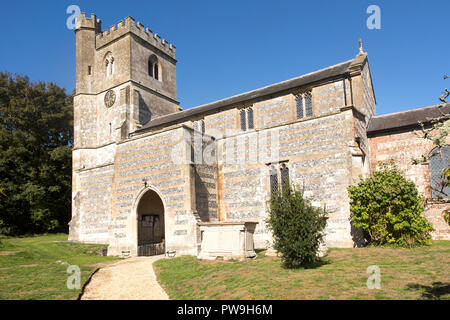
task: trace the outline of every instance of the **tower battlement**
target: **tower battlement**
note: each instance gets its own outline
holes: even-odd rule
[[[134,18],[129,16],[124,19],[126,20],[121,20],[116,24],[107,29],[102,32],[100,31],[96,36],[96,50],[104,46],[118,38],[128,33],[133,33],[141,39],[165,53],[172,58],[175,59],[176,55],[176,48],[173,44],[169,44],[166,40],[161,38],[158,34],[152,32],[149,28],[145,28],[141,22],[135,22]]]
[[[101,20],[97,18],[95,14],[91,14],[91,17],[89,18],[86,17],[86,13],[81,13],[79,17],[76,17],[76,26],[75,31],[82,29],[94,29],[96,33],[96,34],[101,32]]]

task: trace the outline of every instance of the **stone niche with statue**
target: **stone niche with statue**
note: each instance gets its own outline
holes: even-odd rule
[[[242,260],[246,258],[252,258],[256,256],[254,248],[253,236],[257,222],[204,222],[199,224],[201,236],[201,246],[200,251],[197,257],[200,259],[214,260],[218,258],[229,259],[235,259]]]

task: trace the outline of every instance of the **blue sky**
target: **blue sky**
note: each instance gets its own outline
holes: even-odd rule
[[[358,38],[362,36],[364,49],[368,53],[377,101],[377,115],[439,103],[438,98],[444,88],[450,86],[450,80],[443,80],[443,74],[450,74],[450,46],[449,35],[450,0],[424,1],[381,1],[377,0],[333,1],[318,0],[314,1],[243,1],[178,1],[144,1],[140,0],[122,1],[17,1],[1,1],[0,8],[2,15],[0,62],[0,70],[27,75],[34,81],[52,81],[71,92],[75,84],[75,32],[66,28],[67,6],[74,4],[89,15],[94,12],[102,21],[103,30],[130,15],[177,47],[177,73],[178,99],[184,109],[210,102],[291,78],[351,59],[358,53]],[[367,7],[373,3],[381,8],[381,30],[369,30],[366,25]]]

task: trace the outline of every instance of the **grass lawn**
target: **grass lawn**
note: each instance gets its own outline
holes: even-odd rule
[[[450,299],[450,241],[435,241],[433,245],[412,249],[390,248],[373,248],[331,249],[325,263],[313,269],[304,269],[290,270],[282,268],[279,258],[266,256],[261,251],[255,259],[246,261],[201,261],[189,256],[158,260],[154,264],[159,280],[171,299],[272,299],[276,300],[289,299]],[[381,272],[381,289],[368,289],[366,283],[369,276],[366,272],[369,265],[378,265]]]
[[[81,273],[81,288],[96,268],[97,263],[113,261],[117,258],[100,256],[97,251],[107,245],[94,245],[60,242],[68,239],[66,234],[57,234],[15,238],[0,238],[0,300],[9,299],[76,299],[81,291],[76,289],[69,290],[66,285],[67,278],[71,275],[66,272],[69,265],[76,265],[80,267]]]

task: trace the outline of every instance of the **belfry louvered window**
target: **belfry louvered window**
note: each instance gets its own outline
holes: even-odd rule
[[[311,91],[306,91],[308,92],[301,93],[296,95],[296,111],[297,119],[301,119],[305,117],[312,117],[313,115],[312,100],[312,96]]]
[[[446,185],[445,181],[448,180],[442,177],[443,170],[449,166],[450,156],[450,146],[443,146],[439,152],[439,148],[433,149],[430,154],[431,156],[429,162],[430,185],[431,187],[431,195],[433,199],[446,199],[450,197],[450,187]]]

